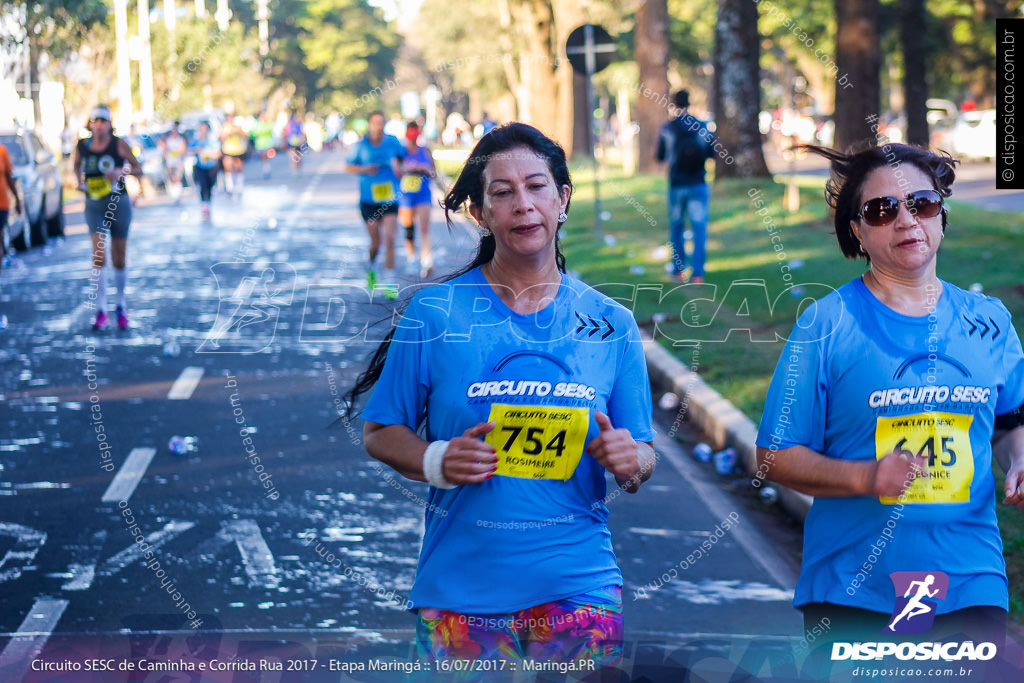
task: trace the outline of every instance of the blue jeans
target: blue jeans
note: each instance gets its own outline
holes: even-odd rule
[[[673,251],[673,274],[680,274],[686,267],[688,258],[683,237],[685,218],[689,217],[693,246],[692,262],[693,276],[704,276],[707,231],[709,208],[709,186],[705,183],[694,185],[669,187],[668,199],[670,230],[670,240]]]

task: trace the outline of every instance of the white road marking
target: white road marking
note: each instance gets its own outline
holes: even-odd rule
[[[0,680],[9,681],[21,681],[26,675],[33,659],[38,656],[70,601],[50,598],[37,598],[33,606],[10,641],[0,654]]]
[[[45,542],[47,537],[46,533],[19,524],[0,522],[0,535],[16,537],[15,543],[0,560],[0,583],[19,578],[25,566],[33,561],[38,551]]]
[[[156,449],[147,447],[132,449],[127,458],[101,498],[101,502],[108,503],[126,500],[131,496],[156,453]]]
[[[233,541],[239,549],[245,570],[252,584],[268,588],[276,588],[280,581],[274,559],[257,523],[253,520],[232,520],[223,523],[221,531],[217,535],[221,541]]]
[[[191,366],[184,369],[172,386],[167,396],[168,400],[188,400],[192,395],[199,383],[205,371],[204,368]]]
[[[62,590],[74,591],[83,590],[90,588],[95,577],[95,569],[107,535],[106,530],[100,530],[94,534],[86,544],[78,546],[72,546],[72,559],[69,563],[68,572],[70,576],[62,586]]]
[[[133,542],[130,546],[111,557],[101,566],[97,572],[99,576],[110,576],[120,571],[133,562],[141,560],[147,551],[140,550],[142,544]],[[145,535],[145,540],[151,547],[148,551],[155,549],[195,526],[196,523],[176,520],[168,523],[160,530]]]

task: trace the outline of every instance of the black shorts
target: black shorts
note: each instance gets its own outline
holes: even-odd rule
[[[398,201],[383,203],[360,202],[360,210],[362,217],[365,222],[376,221],[387,215],[397,215],[398,211]]]

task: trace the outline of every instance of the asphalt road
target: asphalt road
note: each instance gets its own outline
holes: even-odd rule
[[[303,177],[293,177],[282,162],[267,181],[252,167],[243,202],[215,196],[212,224],[202,224],[193,196],[176,206],[159,197],[137,206],[129,246],[131,330],[91,332],[88,236],[72,222],[65,243],[29,253],[1,275],[0,304],[10,323],[0,337],[0,681],[269,681],[408,680],[402,668],[414,663],[413,618],[403,607],[414,577],[427,486],[404,480],[370,459],[361,446],[361,424],[338,421],[337,397],[350,385],[391,315],[392,303],[365,292],[362,262],[367,239],[356,210],[356,185],[338,152],[308,156]],[[625,579],[626,649],[623,670],[655,680],[745,680],[789,680],[802,622],[790,604],[798,566],[799,530],[754,497],[741,478],[721,477],[686,450],[700,438],[657,407],[659,470],[639,494],[610,497],[613,539]],[[449,232],[439,220],[433,227],[441,271],[468,260],[476,240],[464,226]],[[197,438],[195,451],[178,455],[167,448],[173,435]],[[710,538],[715,545],[696,562],[686,558]],[[514,680],[534,680],[532,673],[516,672]],[[451,672],[433,672],[438,680],[451,680]]]

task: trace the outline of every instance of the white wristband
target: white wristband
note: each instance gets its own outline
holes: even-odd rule
[[[423,471],[428,483],[437,488],[446,489],[454,488],[456,485],[449,482],[445,479],[443,472],[443,461],[449,441],[434,441],[428,445],[423,457]]]

